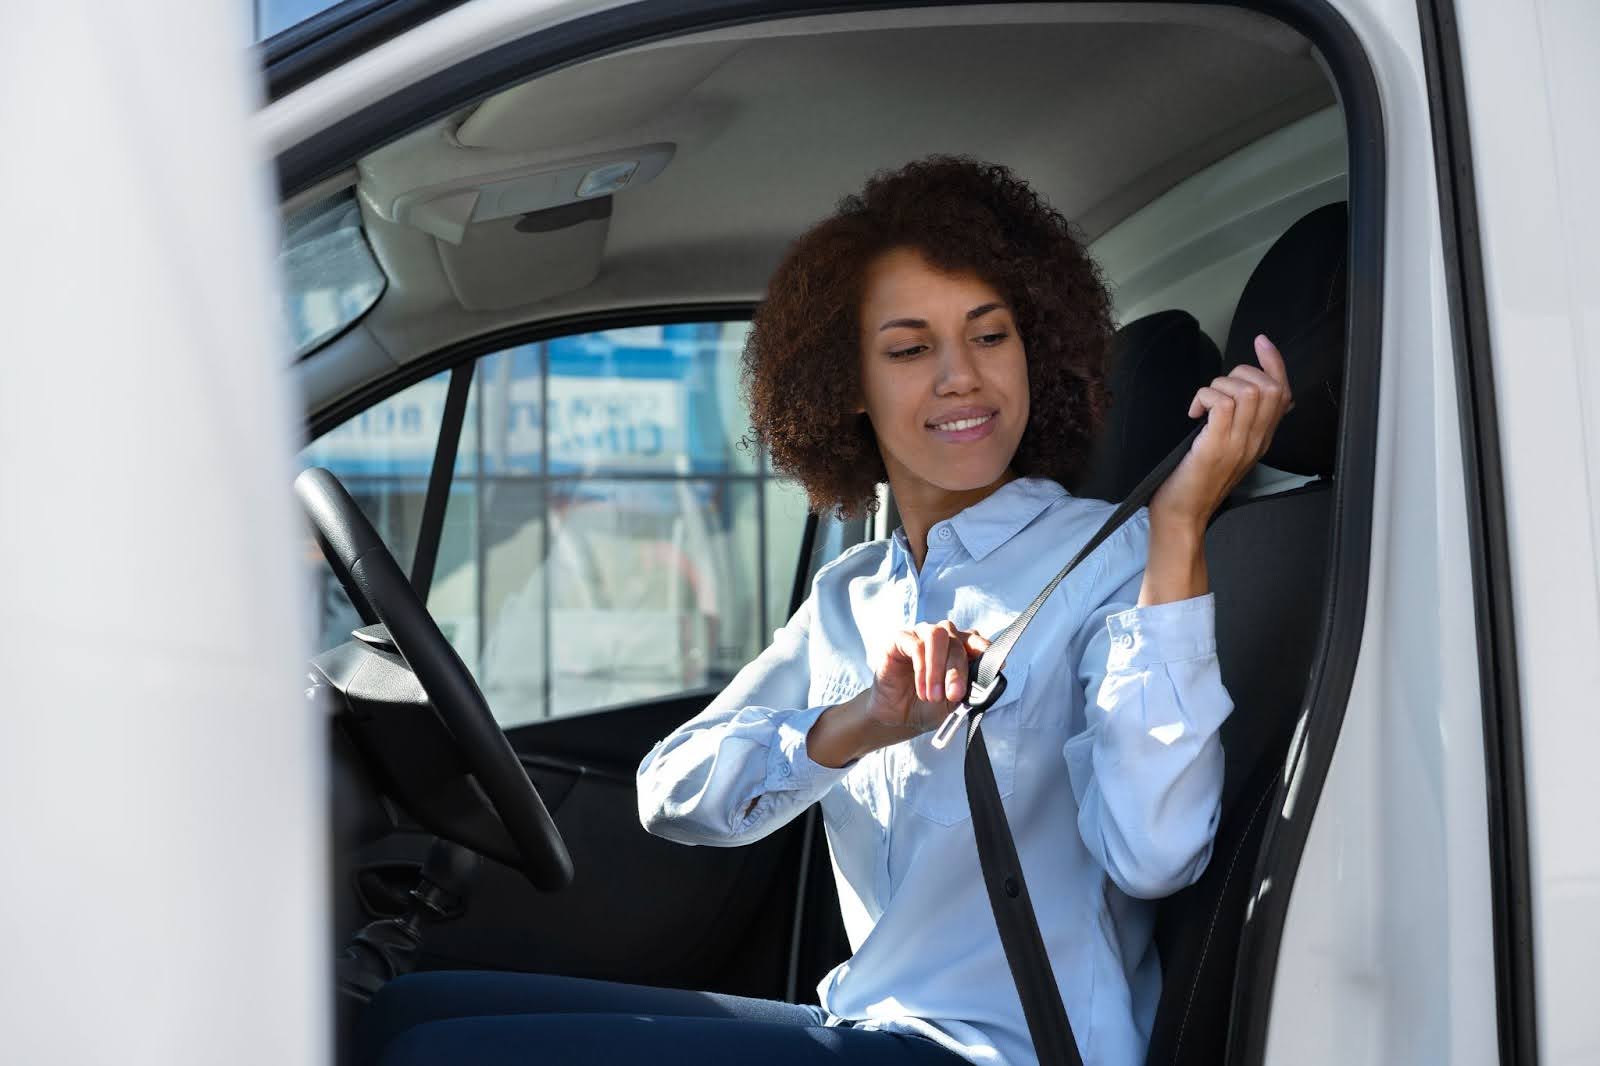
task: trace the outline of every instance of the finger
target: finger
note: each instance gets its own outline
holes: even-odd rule
[[[924,624],[919,624],[910,632],[916,643],[913,656],[914,696],[917,700],[924,700],[926,691],[927,661],[927,643],[926,634],[928,627]]]
[[[1215,379],[1210,386],[1234,399],[1234,413],[1229,426],[1228,441],[1236,448],[1242,451],[1248,448],[1250,434],[1257,420],[1257,414],[1262,405],[1260,391],[1256,384],[1237,377],[1229,376]]]
[[[947,663],[951,658],[959,658],[964,665],[968,657],[967,632],[958,628],[953,621],[947,619],[939,624],[946,633],[949,640],[946,656]],[[948,689],[948,675],[946,679],[946,689]],[[950,698],[946,691],[946,700]]]
[[[1287,393],[1289,389],[1289,379],[1285,360],[1278,348],[1263,334],[1258,334],[1254,341],[1254,346],[1258,361],[1262,370],[1275,380],[1279,382]]]
[[[1257,383],[1262,395],[1263,407],[1274,421],[1281,419],[1293,406],[1291,395],[1287,386],[1258,368],[1247,364],[1241,364],[1231,371],[1231,376],[1246,378]]]
[[[967,686],[968,658],[965,648],[961,644],[953,642],[949,646],[944,675],[945,700],[953,704],[959,702],[964,698]]]
[[[1259,368],[1241,364],[1232,370],[1231,375],[1247,379],[1255,383],[1261,394],[1261,400],[1246,434],[1252,454],[1258,459],[1264,453],[1278,424],[1293,406],[1286,387]]]
[[[987,650],[991,643],[988,639],[975,632],[966,632],[964,636],[964,642],[969,658],[978,658]]]
[[[1208,385],[1198,390],[1191,404],[1189,418],[1199,417],[1204,412],[1207,416],[1207,429],[1222,437],[1227,435],[1234,411],[1234,401],[1232,397]]]
[[[914,630],[918,640],[917,663],[917,699],[931,699],[930,692],[939,685],[939,677],[944,671],[944,656],[933,658],[934,627],[927,623],[918,623]]]
[[[942,627],[930,626],[922,635],[924,647],[924,664],[923,683],[919,693],[922,699],[932,702],[937,702],[942,698],[943,674],[949,646],[949,634]]]
[[[922,643],[913,631],[903,630],[897,634],[891,644],[886,660],[886,670],[894,669],[898,673],[909,667],[913,680],[912,693],[916,691],[915,683],[918,675],[922,649]]]
[[[1259,368],[1248,364],[1240,364],[1230,371],[1229,377],[1250,382],[1256,386],[1264,399],[1277,399],[1283,395],[1285,388],[1279,381]]]

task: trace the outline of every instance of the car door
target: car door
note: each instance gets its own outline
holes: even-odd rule
[[[772,475],[761,452],[742,443],[750,428],[738,393],[738,358],[746,323],[739,318],[682,321],[659,318],[511,344],[393,384],[388,396],[322,417],[300,459],[338,473],[424,593],[430,610],[476,678],[567,841],[577,873],[568,890],[541,895],[517,872],[484,861],[464,915],[428,930],[423,967],[475,967],[556,973],[783,998],[805,993],[844,952],[817,833],[811,815],[749,847],[689,848],[651,837],[639,825],[633,772],[652,744],[702,709],[787,619],[815,566],[863,535],[859,525],[810,521],[799,488]],[[391,833],[340,856],[339,926],[345,936],[367,920],[401,913],[432,838],[401,819]],[[319,560],[321,647],[341,643],[361,621]],[[793,956],[807,882],[823,895],[806,935],[808,959]]]

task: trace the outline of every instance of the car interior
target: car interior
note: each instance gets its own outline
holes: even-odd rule
[[[1296,29],[1253,11],[1198,5],[1039,4],[844,13],[748,22],[651,41],[566,66],[441,113],[284,201],[283,277],[309,438],[298,488],[318,543],[307,564],[324,593],[324,630],[311,681],[332,715],[335,933],[343,1023],[340,1061],[356,1062],[348,1035],[389,976],[409,970],[485,969],[551,973],[813,1003],[817,979],[848,955],[824,832],[815,810],[757,843],[734,849],[689,848],[648,836],[638,824],[633,771],[654,742],[699,711],[798,604],[815,570],[854,542],[884,536],[897,524],[892,498],[864,521],[815,516],[750,447],[734,379],[742,329],[788,243],[873,173],[936,152],[1007,164],[1076,224],[1112,288],[1118,317],[1109,419],[1076,494],[1118,501],[1191,429],[1186,405],[1196,389],[1252,356],[1252,337],[1265,331],[1286,355],[1296,399],[1263,462],[1212,521],[1206,545],[1224,680],[1236,706],[1223,731],[1227,778],[1215,852],[1201,881],[1157,905],[1164,990],[1151,1035],[1150,1063],[1216,1063],[1227,1059],[1231,1022],[1265,992],[1235,979],[1239,943],[1267,878],[1262,845],[1281,795],[1324,629],[1347,320],[1349,205],[1346,121],[1322,56]],[[640,625],[678,633],[669,655],[629,643]]]

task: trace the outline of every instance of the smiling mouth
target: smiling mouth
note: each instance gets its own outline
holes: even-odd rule
[[[955,432],[972,429],[985,424],[995,418],[995,413],[991,412],[984,415],[953,420],[940,423],[930,423],[929,428],[942,432]]]

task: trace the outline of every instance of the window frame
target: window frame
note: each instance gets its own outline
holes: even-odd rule
[[[510,349],[591,333],[637,327],[749,322],[757,306],[749,301],[724,303],[637,307],[523,323],[437,349],[310,413],[306,423],[306,440],[313,441],[374,406],[423,381],[446,372],[450,375],[439,434],[435,441],[425,497],[415,533],[416,548],[409,580],[425,603],[433,582],[447,514],[450,489],[459,476],[456,467],[470,393],[480,360]],[[765,486],[771,475],[763,450],[751,472],[693,476],[685,479],[745,482],[754,485],[759,526],[756,538],[761,626],[768,626],[769,596],[786,598],[791,615],[805,596],[821,545],[819,517],[811,513],[806,519],[790,585],[768,590]],[[614,709],[614,704],[551,717],[567,718]],[[657,699],[675,699],[684,694],[674,693]],[[844,533],[848,547],[852,525]],[[548,365],[541,374],[548,381]]]
[[[1293,889],[1347,710],[1368,611],[1383,331],[1388,173],[1386,126],[1375,70],[1361,39],[1345,16],[1326,0],[1229,0],[1232,6],[1270,16],[1298,32],[1314,45],[1337,92],[1344,116],[1348,157],[1350,283],[1345,375],[1328,577],[1322,606],[1323,626],[1302,711],[1305,721],[1291,751],[1289,780],[1279,782],[1278,804],[1292,787],[1297,803],[1267,828],[1253,880],[1271,879],[1275,890],[1258,896],[1239,945],[1227,1063],[1258,1066],[1265,1058],[1279,957]],[[756,23],[817,12],[809,0],[642,0],[622,8],[583,15],[503,43],[414,82],[285,148],[275,159],[280,189],[286,197],[334,173],[353,159],[436,116],[485,98],[499,88],[631,45],[718,26]],[[848,5],[851,10],[889,10],[925,6],[928,0],[868,0]]]

